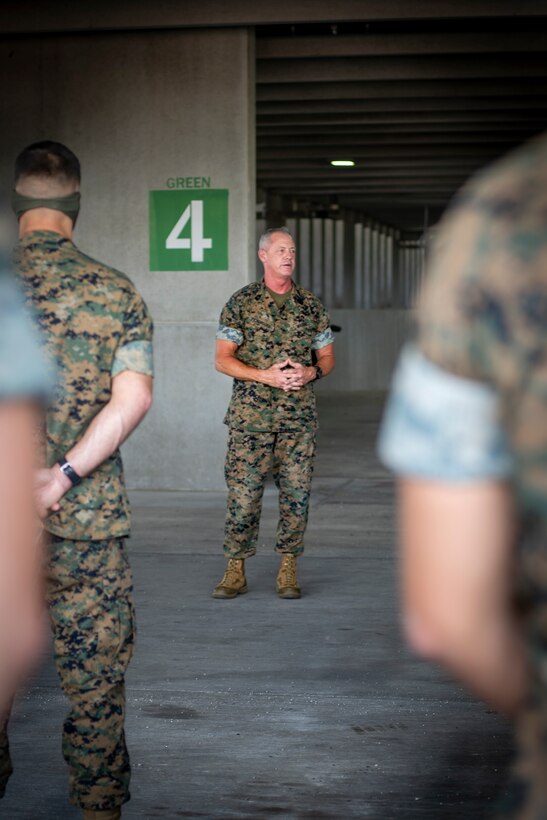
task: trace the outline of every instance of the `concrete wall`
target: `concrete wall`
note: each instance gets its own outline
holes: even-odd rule
[[[66,35],[0,42],[0,62],[3,80],[0,145],[0,183],[3,189],[11,186],[13,158],[25,144],[45,137],[65,142],[78,154],[83,168],[82,209],[74,240],[83,250],[128,273],[144,295],[156,322],[156,397],[154,410],[124,450],[129,485],[136,487],[201,489],[221,487],[225,434],[222,418],[230,393],[230,380],[213,372],[214,333],[220,308],[231,293],[254,278],[254,207],[255,203],[253,34],[244,29]],[[165,188],[167,177],[205,176],[211,178],[211,188],[229,188],[229,271],[151,273],[148,269],[148,191]]]
[[[336,367],[332,374],[318,385],[318,389],[328,391],[384,390],[388,388],[392,371],[402,344],[410,337],[412,330],[412,311],[402,309],[368,310],[347,310],[330,310],[331,322],[342,327],[342,331],[336,334],[335,343]]]

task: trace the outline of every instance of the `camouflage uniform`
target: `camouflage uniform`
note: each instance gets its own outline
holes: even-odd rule
[[[268,473],[271,469],[279,492],[280,515],[277,535],[276,551],[301,555],[308,513],[317,423],[314,389],[310,382],[298,391],[288,392],[253,381],[234,379],[232,397],[225,419],[230,431],[225,468],[228,496],[224,551],[231,558],[246,558],[255,554],[264,485]],[[278,308],[263,282],[255,282],[236,292],[222,310],[217,339],[237,343],[237,358],[251,367],[265,369],[288,358],[307,366],[312,364],[312,352],[334,342],[328,314],[318,298],[296,284],[282,308]]]
[[[417,350],[410,350],[395,380],[393,396],[384,424],[380,448],[386,462],[399,473],[454,479],[484,478],[507,479],[513,483],[520,516],[521,534],[515,549],[515,598],[529,652],[531,679],[527,703],[517,720],[517,754],[509,795],[498,816],[530,820],[544,820],[547,816],[547,138],[543,137],[528,144],[471,182],[456,200],[443,225],[428,282],[419,305]]]
[[[129,799],[129,761],[124,738],[124,674],[132,653],[134,630],[131,574],[124,544],[130,529],[130,514],[119,451],[115,453],[63,497],[60,511],[52,514],[45,524],[52,537],[47,569],[47,596],[54,637],[55,659],[62,686],[72,708],[64,724],[63,751],[70,768],[70,793],[73,804],[92,810],[114,808]],[[70,241],[51,231],[34,231],[20,241],[17,264],[26,295],[45,337],[47,351],[58,369],[58,385],[47,415],[47,462],[52,467],[81,438],[89,424],[110,400],[112,377],[125,370],[152,375],[152,322],[144,303],[128,277],[97,262],[80,252]]]

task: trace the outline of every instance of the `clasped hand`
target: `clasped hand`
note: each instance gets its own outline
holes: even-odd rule
[[[310,368],[288,358],[284,361],[276,364],[268,369],[274,378],[273,386],[277,387],[285,391],[298,391],[314,377],[310,373]]]

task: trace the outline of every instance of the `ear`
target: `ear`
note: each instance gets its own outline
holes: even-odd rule
[[[267,257],[267,253],[265,249],[259,249],[258,252],[258,257],[263,264],[266,261]]]

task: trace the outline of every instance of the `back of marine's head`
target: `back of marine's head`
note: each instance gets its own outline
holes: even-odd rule
[[[34,198],[55,198],[67,196],[80,190],[81,173],[79,160],[71,150],[61,143],[50,141],[40,141],[27,146],[18,156],[15,163],[14,187],[17,192],[26,196]]]
[[[27,146],[18,156],[15,163],[14,188],[12,195],[12,207],[19,220],[25,212],[43,208],[58,211],[68,216],[75,225],[80,205],[80,184],[81,174],[79,160],[71,150],[61,143],[50,141],[40,141]]]

